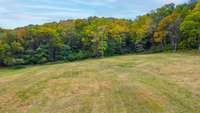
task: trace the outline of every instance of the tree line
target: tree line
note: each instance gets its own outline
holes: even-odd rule
[[[108,18],[89,17],[88,19],[77,19],[48,23],[41,25],[31,25],[10,30],[6,29],[0,29],[0,66],[6,66],[30,64],[39,64],[61,60],[68,61],[80,60],[80,59],[101,57],[131,53],[151,51],[160,51],[171,50],[175,51],[178,49],[200,49],[200,2],[193,0],[188,3],[175,6],[173,3],[165,5],[142,16],[137,17],[135,20]]]

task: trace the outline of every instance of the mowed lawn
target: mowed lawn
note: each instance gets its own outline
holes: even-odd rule
[[[4,68],[0,69],[0,113],[200,113],[200,54],[178,53],[161,53],[159,54],[135,55],[120,56],[101,59],[86,60],[69,63],[35,66],[30,66],[20,69]]]

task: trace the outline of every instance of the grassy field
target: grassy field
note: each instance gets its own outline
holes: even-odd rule
[[[0,113],[200,113],[200,54],[176,53],[162,53],[160,54],[138,55],[130,55],[114,57],[102,59],[80,61],[76,62],[50,65],[35,66],[31,66],[21,69],[4,68],[0,69]]]

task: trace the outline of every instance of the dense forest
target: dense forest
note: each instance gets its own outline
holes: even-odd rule
[[[178,49],[200,49],[200,2],[198,2],[193,0],[184,4],[176,5],[172,3],[152,11],[144,15],[138,17],[134,20],[123,19],[91,17],[87,19],[77,19],[48,23],[41,25],[31,25],[10,30],[6,29],[0,29],[0,66],[24,65],[27,64],[39,64],[56,61],[71,61],[89,58],[96,58],[105,56],[109,56],[132,53],[145,52],[157,52],[169,50],[174,52]]]

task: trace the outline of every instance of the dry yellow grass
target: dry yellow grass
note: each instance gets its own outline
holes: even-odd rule
[[[0,69],[0,113],[200,113],[200,54],[174,53],[163,53],[161,54],[139,55],[131,55],[107,58],[96,60],[88,60],[76,62],[50,65],[35,66],[31,66],[21,69]]]

